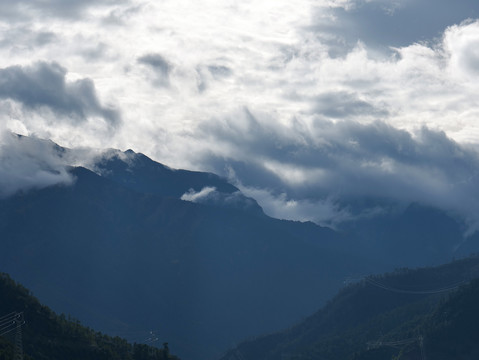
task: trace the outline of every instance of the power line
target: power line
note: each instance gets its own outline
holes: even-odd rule
[[[422,360],[426,360],[426,358],[424,346],[424,339],[422,335],[418,335],[420,336],[416,337],[395,341],[383,341],[369,342],[367,343],[368,347],[368,350],[372,348],[377,348],[385,346],[396,348],[399,348],[405,345],[411,344],[417,342],[419,345]]]
[[[422,360],[426,360],[425,350],[424,349],[424,345],[423,336],[421,336],[423,335],[419,336],[419,342],[420,346],[421,358]]]
[[[23,360],[23,350],[22,335],[21,326],[22,326],[24,322],[22,323],[18,323],[16,327],[15,338],[15,355],[14,359],[17,360]]]
[[[20,327],[25,324],[25,322],[23,316],[23,312],[19,313],[15,312],[2,317],[4,320],[0,322],[0,336],[3,336],[11,332],[17,328],[19,325]]]
[[[402,340],[396,341],[392,341],[386,342],[388,341],[382,341],[368,342],[367,344],[369,348],[376,348],[384,346],[392,347],[396,347],[406,345],[418,341],[418,337],[413,337],[415,338],[410,338]]]
[[[0,318],[0,336],[3,336],[12,332],[15,331],[14,343],[15,347],[15,353],[14,360],[23,360],[23,351],[22,336],[22,332],[21,328],[25,323],[23,312],[15,312],[5,315]]]
[[[458,289],[462,285],[468,281],[463,280],[460,282],[451,285],[447,287],[440,288],[431,290],[409,290],[396,288],[385,285],[380,282],[369,277],[364,280],[372,285],[380,288],[385,290],[397,293],[410,294],[424,295],[435,294],[441,293],[448,292]]]
[[[17,314],[15,313],[17,312],[14,312],[10,313],[1,317],[0,318],[0,322],[4,319],[10,317]]]
[[[17,313],[12,313],[7,316],[2,317],[2,320],[0,320],[0,327],[10,323],[14,321],[17,316],[18,316]]]

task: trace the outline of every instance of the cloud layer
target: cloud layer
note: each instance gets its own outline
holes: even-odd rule
[[[317,120],[309,129],[295,123],[288,131],[277,128],[267,121],[259,120],[248,111],[242,118],[239,114],[231,123],[219,125],[216,121],[202,129],[210,138],[210,142],[222,144],[227,150],[228,157],[223,154],[209,157],[210,165],[218,172],[223,172],[248,195],[258,199],[268,213],[280,217],[314,221],[332,225],[360,216],[369,216],[378,211],[382,203],[389,205],[390,201],[405,205],[416,202],[445,209],[479,224],[479,199],[473,195],[479,183],[479,159],[477,151],[473,148],[461,145],[447,137],[444,133],[423,127],[413,135],[405,130],[399,130],[381,121],[366,124],[350,121],[333,122],[328,120]],[[374,200],[372,207],[362,205],[367,199]]]
[[[251,1],[120,1],[0,1],[0,120],[7,129],[23,134],[49,138],[67,147],[80,146],[132,148],[171,166],[219,172],[235,181],[271,214],[282,217],[332,223],[381,210],[355,207],[360,197],[390,198],[401,202],[418,201],[461,214],[474,223],[479,200],[474,194],[478,164],[476,150],[479,143],[479,104],[477,100],[479,68],[479,4],[471,0],[455,4],[445,0],[351,0]]]

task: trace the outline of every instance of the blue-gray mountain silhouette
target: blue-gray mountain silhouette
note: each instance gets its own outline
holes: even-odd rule
[[[365,220],[339,232],[313,224],[274,219],[265,215],[255,200],[245,196],[233,185],[213,174],[171,169],[140,154],[118,151],[99,160],[91,170],[77,166],[70,170],[75,179],[73,185],[59,185],[17,193],[0,201],[0,270],[10,274],[56,311],[71,314],[86,324],[111,334],[127,331],[156,329],[182,359],[211,359],[218,356],[232,344],[246,338],[286,327],[314,311],[337,291],[350,276],[387,270],[400,266],[436,263],[450,259],[463,238],[461,224],[438,210],[413,205],[403,212],[386,218]],[[197,193],[206,188],[214,189],[214,196],[195,203],[180,199],[186,192]],[[431,250],[436,237],[438,246]]]

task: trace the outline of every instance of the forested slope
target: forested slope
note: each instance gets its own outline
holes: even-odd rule
[[[168,350],[161,349],[143,344],[131,344],[119,337],[110,337],[83,326],[78,321],[62,315],[58,315],[42,304],[25,288],[14,281],[6,274],[0,274],[0,335],[0,360],[9,360],[14,358],[16,349],[15,342],[18,338],[18,331],[17,326],[21,327],[21,343],[25,359],[46,360],[85,360],[150,360],[179,359],[175,356],[170,355]]]
[[[247,359],[311,359],[342,360],[346,359],[365,360],[408,360],[428,358],[437,359],[476,359],[479,351],[479,310],[477,306],[479,299],[479,257],[472,257],[438,267],[417,269],[400,269],[393,273],[380,276],[371,276],[345,288],[321,310],[297,325],[284,331],[247,341],[228,352],[223,358],[224,360]]]

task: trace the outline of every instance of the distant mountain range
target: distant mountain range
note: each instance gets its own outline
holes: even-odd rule
[[[242,343],[227,353],[221,360],[240,360],[261,359],[265,360],[296,359],[316,360],[320,359],[337,360],[384,360],[389,359],[402,360],[429,359],[448,360],[453,359],[457,360],[476,359],[479,355],[479,322],[479,256],[460,260],[438,267],[412,270],[402,269],[390,274],[366,278],[345,288],[320,310],[300,323],[284,331],[264,336]]]
[[[219,356],[234,343],[246,338],[286,327],[315,311],[353,276],[392,270],[396,267],[438,264],[479,249],[476,237],[464,241],[462,224],[441,211],[413,204],[400,213],[350,223],[339,232],[313,224],[274,219],[266,216],[256,201],[243,195],[237,188],[214,174],[171,169],[131,150],[124,152],[110,150],[88,166],[68,169],[75,181],[69,185],[60,184],[18,192],[0,201],[0,271],[8,272],[56,311],[71,314],[86,324],[110,334],[156,329],[159,337],[170,343],[172,348],[182,359],[211,359]],[[59,156],[66,156],[69,150],[57,147]]]

